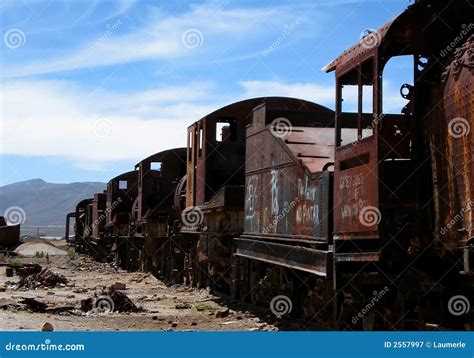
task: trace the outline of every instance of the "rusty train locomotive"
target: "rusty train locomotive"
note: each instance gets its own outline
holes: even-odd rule
[[[74,235],[70,240],[79,250],[102,259],[116,260],[124,268],[151,272],[171,282],[182,282],[197,287],[209,287],[254,304],[268,304],[276,297],[285,296],[293,306],[293,311],[343,329],[426,329],[431,324],[470,329],[474,320],[468,304],[474,290],[474,217],[472,205],[474,198],[474,170],[471,160],[474,151],[473,112],[474,36],[466,36],[466,24],[471,24],[472,5],[467,1],[444,2],[420,0],[380,29],[367,33],[359,42],[325,67],[325,72],[336,72],[335,111],[301,99],[277,97],[247,99],[224,107],[193,123],[187,130],[187,148],[175,148],[155,154],[137,164],[135,170],[118,176],[108,183],[107,190],[79,203],[75,212],[68,214],[66,233],[68,239],[70,219],[75,218]],[[401,96],[408,101],[400,114],[385,113],[382,83],[385,65],[393,58],[401,55],[413,58],[413,83],[401,86]],[[357,112],[351,113],[343,111],[344,86],[357,87]],[[460,296],[467,309],[459,313],[451,310],[452,298]],[[372,103],[372,108],[364,108],[367,93]],[[364,315],[357,314],[369,306]]]

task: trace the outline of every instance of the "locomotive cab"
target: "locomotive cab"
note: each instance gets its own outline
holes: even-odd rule
[[[428,321],[452,320],[457,317],[436,317],[430,313],[444,310],[440,306],[448,293],[448,287],[460,287],[456,255],[452,248],[462,246],[461,236],[455,229],[445,236],[440,227],[454,216],[453,208],[458,208],[461,213],[471,213],[471,207],[461,208],[473,198],[465,179],[469,172],[464,165],[459,144],[446,139],[446,114],[442,104],[446,99],[441,81],[443,71],[449,60],[442,51],[462,30],[461,23],[468,20],[469,6],[465,0],[448,4],[420,0],[396,18],[377,30],[367,31],[358,43],[324,68],[326,72],[336,71],[336,130],[334,212],[334,289],[345,287],[340,298],[339,316],[344,316],[344,306],[366,303],[367,293],[379,290],[387,285],[390,292],[384,299],[386,312],[377,311],[384,322],[403,322],[413,330]],[[386,100],[382,83],[388,61],[399,56],[410,56],[413,60],[413,84],[403,84],[399,94],[409,102],[399,114],[388,114],[384,109]],[[344,88],[355,85],[357,93],[357,112],[349,115],[344,109]],[[342,141],[342,136],[351,121],[357,122],[357,135],[349,142]],[[458,90],[458,115],[470,116],[469,106],[462,105],[461,86]],[[364,319],[371,329],[377,324],[373,312]],[[372,106],[367,110],[364,105],[367,97],[372,100]],[[471,230],[471,221],[464,220],[466,232]],[[451,161],[460,166],[455,174]],[[465,175],[458,174],[465,169]],[[395,313],[403,307],[403,312]]]

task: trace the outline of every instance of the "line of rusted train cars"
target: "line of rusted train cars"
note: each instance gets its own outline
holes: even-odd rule
[[[473,136],[470,130],[473,123],[474,36],[465,36],[466,25],[471,26],[472,5],[467,1],[427,1],[418,1],[396,18],[364,38],[323,69],[336,75],[335,111],[301,99],[277,97],[247,99],[224,107],[193,123],[187,130],[187,148],[175,148],[158,153],[138,163],[133,171],[115,177],[107,184],[107,190],[79,203],[69,218],[75,217],[73,243],[81,250],[103,259],[109,257],[126,269],[148,271],[171,282],[181,282],[198,287],[209,287],[254,304],[268,304],[276,296],[283,295],[291,299],[293,310],[311,318],[336,325],[341,329],[425,329],[431,324],[471,329],[473,318],[469,305],[473,290],[474,215],[471,204],[474,199]],[[402,86],[400,95],[409,101],[400,114],[384,113],[382,85],[385,65],[392,57],[412,55],[414,83]],[[344,86],[357,86],[357,113],[347,113],[342,110]],[[467,300],[467,310],[456,314],[449,306],[457,295]],[[363,95],[367,85],[373,108],[363,112]]]

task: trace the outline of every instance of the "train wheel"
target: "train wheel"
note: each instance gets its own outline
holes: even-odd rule
[[[194,270],[190,270],[188,274],[188,283],[189,287],[195,287],[196,285],[196,279]]]
[[[258,305],[258,300],[259,280],[259,276],[260,266],[258,262],[251,262],[250,265],[250,272],[249,276],[250,276],[249,282],[250,288],[249,286],[250,292],[250,301],[252,305]]]
[[[202,266],[200,263],[196,262],[194,266],[193,274],[194,276],[194,285],[197,289],[201,289],[206,287],[206,280],[205,282],[206,275]]]
[[[232,299],[237,299],[237,297],[239,293],[240,280],[239,279],[239,260],[240,259],[236,258],[235,259],[231,266],[230,289],[230,295]]]
[[[250,290],[249,287],[249,260],[241,258],[239,261],[240,262],[239,273],[239,282],[240,280],[239,294],[240,300],[244,302],[248,300]]]

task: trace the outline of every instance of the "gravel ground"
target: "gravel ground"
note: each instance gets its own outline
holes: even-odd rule
[[[0,309],[0,330],[21,331],[39,331],[45,322],[51,323],[56,331],[169,331],[173,330],[188,331],[265,331],[282,329],[267,308],[257,308],[236,302],[224,297],[216,296],[204,290],[199,290],[179,285],[169,287],[151,275],[142,273],[129,273],[115,268],[108,264],[97,263],[86,257],[78,257],[73,261],[67,256],[50,256],[48,264],[46,258],[14,258],[24,263],[36,263],[68,278],[68,284],[51,288],[22,289],[17,287],[19,276],[6,277],[5,266],[0,267],[0,287],[6,287],[5,291],[0,293],[0,301],[5,298],[18,306]],[[80,310],[80,301],[93,296],[104,288],[117,282],[125,284],[126,288],[123,292],[138,306],[143,308],[143,312],[131,313],[85,313]],[[32,312],[19,303],[24,297],[33,298],[45,303],[50,307],[66,305],[73,305],[76,309],[71,312],[65,312],[57,314]],[[3,264],[10,259],[4,257]],[[284,329],[294,327],[292,323]]]

